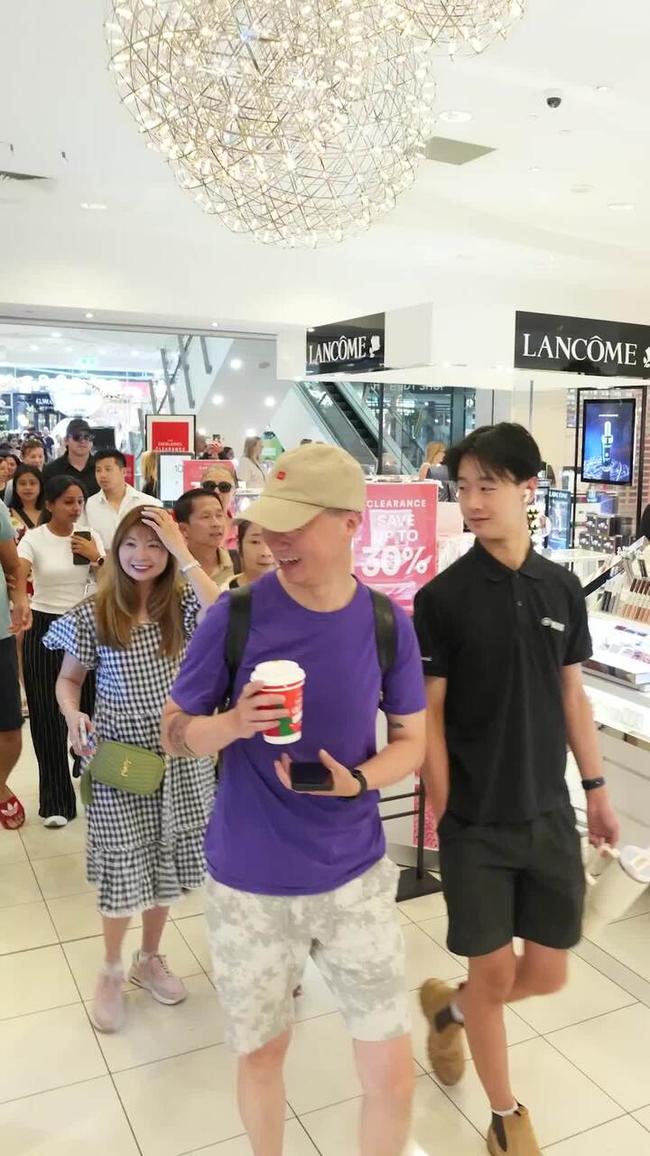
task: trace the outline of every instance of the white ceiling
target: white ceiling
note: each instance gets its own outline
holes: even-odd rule
[[[306,324],[425,301],[499,302],[513,306],[645,320],[650,286],[650,152],[647,147],[650,94],[647,82],[647,46],[650,29],[647,0],[529,0],[527,18],[509,39],[474,60],[437,63],[438,109],[468,109],[474,119],[465,125],[436,124],[437,133],[493,147],[496,152],[460,169],[424,161],[417,181],[395,211],[362,236],[320,251],[289,252],[263,247],[229,233],[178,188],[162,159],[148,148],[119,101],[107,68],[102,23],[106,10],[103,0],[25,0],[3,6],[0,52],[0,167],[50,176],[53,183],[43,188],[0,184],[0,300],[48,317],[64,306],[68,320],[92,310],[98,320],[116,320],[130,314],[208,327],[213,319],[234,327],[273,330],[284,325]],[[560,111],[547,110],[544,93],[553,86],[565,93]],[[633,212],[615,214],[607,206],[615,202],[634,202]],[[82,211],[81,201],[107,204],[106,212]],[[574,193],[572,188],[591,185],[590,192]]]
[[[146,373],[162,376],[161,347],[165,349],[174,363],[178,353],[177,341],[168,335],[143,333],[133,334],[116,331],[99,332],[90,328],[54,328],[26,325],[0,324],[0,374],[5,365],[20,367],[40,368],[77,369]]]

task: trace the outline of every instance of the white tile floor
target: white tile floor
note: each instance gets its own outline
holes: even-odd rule
[[[158,1005],[142,991],[129,992],[127,1028],[114,1037],[96,1035],[88,1015],[101,948],[94,898],[84,879],[83,818],[63,831],[45,831],[37,819],[34,761],[29,746],[11,783],[29,809],[29,822],[20,834],[0,830],[0,1150],[3,1156],[73,1156],[90,1151],[96,1156],[251,1156],[234,1104],[234,1062],[223,1045],[223,1019],[210,978],[200,896],[190,896],[175,908],[163,942],[171,965],[187,981],[189,1000],[174,1009]],[[531,1109],[542,1145],[551,1156],[650,1156],[650,895],[625,919],[573,956],[569,988],[555,997],[529,1001],[507,1011],[507,1028],[517,1092]],[[288,1123],[284,1156],[357,1156],[354,1141],[360,1094],[349,1043],[331,997],[319,974],[310,966],[286,1073]],[[454,1090],[441,1089],[430,1074],[416,988],[430,974],[452,979],[463,975],[464,962],[445,950],[446,914],[441,895],[402,904],[414,1017],[414,1040],[418,1075],[411,1156],[474,1156],[485,1152],[486,1103],[470,1062],[464,1082]],[[129,952],[139,943],[136,926],[126,937]]]

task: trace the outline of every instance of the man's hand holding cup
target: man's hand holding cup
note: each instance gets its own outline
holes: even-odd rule
[[[245,686],[233,711],[236,725],[238,738],[249,739],[290,717],[290,712],[285,708],[283,698],[272,692],[265,692],[264,682],[252,681]]]

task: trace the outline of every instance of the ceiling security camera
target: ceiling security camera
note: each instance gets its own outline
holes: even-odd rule
[[[563,96],[561,92],[557,90],[552,90],[546,93],[546,104],[551,109],[556,110],[562,105]]]

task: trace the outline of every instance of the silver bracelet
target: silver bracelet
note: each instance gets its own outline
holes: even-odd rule
[[[200,564],[197,560],[193,560],[180,567],[180,573],[184,576],[191,570],[198,567],[200,568]]]

